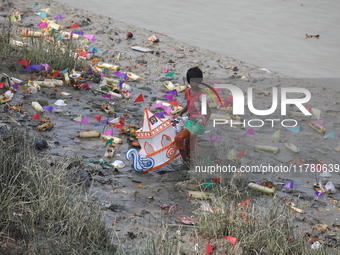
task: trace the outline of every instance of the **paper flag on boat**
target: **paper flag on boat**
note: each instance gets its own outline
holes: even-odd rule
[[[37,7],[41,7],[40,6],[39,4],[34,4],[36,5],[31,6],[32,9]]]
[[[143,94],[141,92],[141,95],[140,93],[134,101],[135,102],[144,102]]]
[[[49,14],[50,12],[50,8],[46,8],[44,9],[40,9],[40,11],[45,12]]]
[[[163,109],[166,113],[166,114],[171,115],[171,107],[167,106],[161,105],[161,109],[162,107]]]
[[[317,191],[314,193],[317,197],[317,198],[321,197],[321,196],[323,193]]]
[[[27,67],[28,65],[28,60],[23,60],[16,63],[22,65],[23,65]]]
[[[227,156],[226,156],[228,160],[233,160],[235,157],[235,151],[234,150],[230,150],[232,151],[228,152]]]
[[[106,95],[102,95],[102,97],[111,99],[112,95],[110,94],[104,94]]]
[[[120,73],[114,73],[116,76],[125,80],[127,79],[127,73],[122,73],[118,72]]]
[[[231,96],[223,100],[224,101],[228,103],[229,104],[233,104],[233,97]]]
[[[324,120],[316,120],[318,121],[313,121],[314,123],[324,126]]]
[[[321,110],[313,108],[311,109],[314,115],[316,116],[318,120],[320,119],[321,111]]]
[[[40,65],[44,67],[46,71],[48,71],[50,66],[47,64],[42,64]]]
[[[291,182],[283,186],[283,188],[288,188],[293,189],[294,187],[294,182]]]
[[[78,27],[78,23],[76,22],[68,29],[73,29]]]
[[[211,247],[210,243],[207,243],[205,254],[206,255],[210,255],[210,254],[213,250],[212,245]]]
[[[36,70],[41,71],[42,71],[42,65],[32,65]]]
[[[53,76],[58,77],[59,75],[59,71],[54,71],[53,74]]]
[[[228,239],[232,244],[232,246],[235,246],[237,239],[237,238],[229,236],[224,236],[224,238]]]
[[[82,117],[80,124],[81,123],[82,123],[86,125],[88,125],[88,117]]]
[[[13,84],[11,87],[14,89],[18,89],[19,84],[15,83],[17,84]]]
[[[156,104],[151,106],[153,108],[158,108],[163,106],[161,102],[160,102]]]
[[[168,101],[169,103],[177,107],[178,107],[179,104],[178,101]]]
[[[58,20],[62,20],[62,15],[60,14],[58,15],[53,19]]]
[[[83,35],[84,37],[92,41],[93,42],[95,42],[96,38],[96,36],[94,35]]]
[[[73,31],[73,34],[83,35],[84,34],[83,30],[79,30],[77,31]]]
[[[69,68],[67,68],[61,71],[59,72],[63,74],[67,73]]]
[[[101,122],[103,124],[107,124],[109,121],[109,116],[105,121]]]
[[[63,35],[64,34],[59,34],[57,38],[55,39],[58,41],[62,40],[64,38]]]
[[[23,70],[24,71],[34,70],[34,69],[33,65],[29,65],[28,67]]]
[[[0,84],[0,88],[4,88],[5,86],[5,82],[1,82]]]
[[[172,101],[174,96],[172,95],[163,95],[163,97],[164,97],[168,100]]]
[[[176,89],[168,91],[167,90],[166,94],[173,95],[173,96],[177,96],[178,94]]]
[[[75,121],[78,123],[81,123],[82,117],[82,115],[79,116],[73,119]]]
[[[42,23],[39,23],[36,25],[42,28],[47,28],[47,23],[45,22],[40,22]]]
[[[300,126],[294,126],[296,127],[285,128],[288,130],[294,132],[298,134],[300,134]]]
[[[102,135],[106,135],[113,136],[113,129],[112,128],[102,133]]]
[[[165,72],[166,73],[170,72],[169,71],[169,67],[166,67]]]
[[[251,128],[247,130],[244,134],[244,136],[251,135],[255,135],[254,130],[255,129]]]
[[[112,126],[114,128],[118,128],[116,129],[122,130],[122,129],[124,125],[123,124],[120,124]]]
[[[100,122],[101,121],[101,117],[103,116],[100,115],[97,115],[93,116],[93,117]]]
[[[241,157],[245,155],[245,151],[243,148],[238,154],[236,157]]]
[[[336,138],[336,134],[334,131],[324,136],[324,138]]]
[[[105,146],[109,145],[109,144],[113,145],[112,144],[113,139],[112,138],[108,140],[107,140],[105,144]]]
[[[123,81],[121,80],[119,80],[117,86],[120,88],[122,88]]]
[[[165,76],[169,77],[174,78],[174,72],[169,72],[171,73],[167,73]]]
[[[163,112],[156,113],[154,114],[160,118],[165,118],[164,114],[165,114],[164,110]]]
[[[306,105],[305,108],[311,113],[312,113],[311,108],[309,105]]]
[[[206,139],[209,141],[215,141],[220,142],[221,140],[219,134],[218,136],[214,136],[210,138]]]
[[[39,119],[39,114],[37,113],[33,115],[30,120]]]
[[[47,17],[45,12],[34,12],[35,14],[41,16],[42,18],[46,18]]]
[[[53,107],[54,106],[45,106],[42,108],[51,113],[52,113]]]
[[[274,133],[272,136],[272,138],[280,138],[280,130],[278,130],[275,132]]]

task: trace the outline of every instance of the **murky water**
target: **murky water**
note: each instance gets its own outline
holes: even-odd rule
[[[245,0],[241,1],[221,0],[206,1],[202,0],[190,0],[184,1],[176,0],[160,2],[156,0],[130,0],[120,1],[102,0],[98,1],[88,0],[59,0],[72,6],[94,11],[96,14],[100,14],[121,20],[129,24],[149,29],[158,33],[164,33],[176,39],[228,56],[293,77],[329,78],[340,77],[339,71],[340,63],[340,34],[339,21],[340,1],[328,0],[304,0],[298,1],[284,0]],[[306,33],[313,35],[320,35],[319,39],[313,38],[305,38]]]

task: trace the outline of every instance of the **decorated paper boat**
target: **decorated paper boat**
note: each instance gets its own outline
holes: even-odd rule
[[[295,144],[289,143],[285,143],[285,147],[291,151],[295,153],[297,153],[301,150],[294,145]]]
[[[174,84],[170,81],[165,81],[164,80],[163,85],[168,91],[176,89],[178,93],[182,92],[182,91],[186,90],[187,86],[183,85],[185,84],[180,84],[178,83]]]
[[[108,114],[110,114],[114,113],[114,108],[111,104],[107,103],[103,103],[102,105],[102,109]]]
[[[141,78],[141,77],[135,74],[128,72],[127,75],[128,78],[132,80],[140,80]]]
[[[322,134],[324,134],[326,130],[325,129],[323,126],[318,124],[311,121],[308,122],[308,123],[311,128],[312,128],[318,132]]]
[[[132,161],[132,166],[135,171],[140,172],[148,172],[159,168],[165,165],[180,155],[175,146],[175,132],[170,118],[162,119],[160,118],[149,110],[150,109],[144,108],[144,114],[143,123],[141,128],[135,132],[141,147],[142,148],[138,151],[134,148],[129,149],[126,154],[126,159]]]
[[[5,96],[0,95],[0,104],[6,103],[7,102],[13,99]]]

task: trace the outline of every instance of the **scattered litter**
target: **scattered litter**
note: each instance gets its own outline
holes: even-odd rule
[[[152,35],[152,36],[148,38],[148,41],[156,43],[160,42],[159,41],[159,39],[154,35]]]
[[[142,52],[149,53],[153,53],[154,51],[154,50],[147,48],[138,46],[135,46],[131,47],[131,49]]]
[[[180,222],[185,225],[193,225],[195,224],[193,220],[190,218],[186,216],[184,216],[180,218]]]
[[[319,241],[314,242],[311,246],[311,249],[320,249],[321,247],[321,245]]]
[[[118,168],[122,168],[125,167],[125,163],[124,165],[123,161],[119,160],[115,160],[113,163],[114,167]]]
[[[305,36],[305,38],[318,38],[321,36],[319,34],[315,35],[311,35],[306,33]]]
[[[99,137],[100,135],[99,131],[95,130],[91,131],[80,131],[78,134],[79,137],[86,138],[95,137]]]
[[[188,194],[190,198],[200,199],[205,200],[212,199],[214,197],[213,193],[204,192],[196,191],[189,191]]]

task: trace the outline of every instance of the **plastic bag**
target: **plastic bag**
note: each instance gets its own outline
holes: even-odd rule
[[[205,130],[205,126],[202,124],[197,120],[187,120],[184,125],[185,128],[189,130],[189,132],[193,135],[200,135],[204,134]]]
[[[328,181],[325,185],[325,189],[326,193],[336,193],[336,190],[332,182],[330,181]]]

